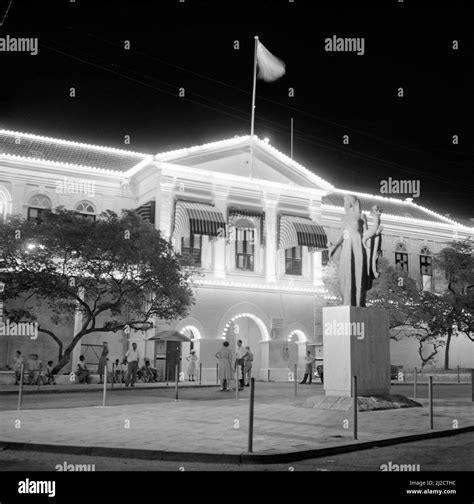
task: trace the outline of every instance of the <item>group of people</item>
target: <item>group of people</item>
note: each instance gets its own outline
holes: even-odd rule
[[[16,351],[13,363],[13,368],[15,375],[15,385],[18,385],[21,379],[22,369],[26,374],[26,379],[25,384],[32,385],[55,385],[56,383],[54,375],[54,370],[53,361],[48,361],[46,366],[44,369],[42,362],[39,358],[38,354],[30,354],[30,355],[26,362],[26,364],[21,351]]]
[[[140,356],[138,350],[137,345],[135,341],[127,352],[121,364],[119,359],[115,360],[113,380],[122,382],[125,381],[125,387],[129,386],[134,387],[138,377]],[[97,372],[99,376],[99,384],[103,383],[105,373],[108,371],[108,360],[109,348],[107,342],[103,342],[102,352],[99,359]],[[90,383],[91,379],[90,377],[91,373],[86,364],[84,355],[80,355],[76,373],[79,383]],[[148,381],[157,381],[157,374],[155,369],[151,367],[150,362],[146,361],[141,371],[143,376],[146,376]]]
[[[223,347],[214,355],[219,361],[219,378],[221,386],[221,391],[226,391],[231,390],[230,383],[234,376],[234,369],[238,383],[236,383],[236,387],[238,386],[239,390],[243,390],[244,386],[249,386],[250,382],[253,360],[253,356],[249,346],[243,347],[243,342],[239,339],[237,342],[237,346],[235,354],[235,360],[233,360],[233,355],[229,347],[230,346],[228,341],[223,341]]]
[[[231,390],[230,385],[232,379],[237,375],[239,391],[250,384],[253,360],[253,356],[249,346],[243,347],[243,341],[238,339],[234,358],[229,346],[229,342],[224,341],[221,349],[214,355],[219,361],[219,378],[222,391]],[[146,360],[144,366],[139,370],[140,356],[135,342],[127,352],[121,364],[119,359],[115,359],[113,378],[115,382],[124,383],[126,387],[134,387],[138,377],[146,383],[157,382],[159,378],[157,370],[151,366],[150,361]],[[48,361],[46,368],[42,368],[42,363],[37,354],[30,354],[26,364],[20,350],[16,352],[13,364],[15,375],[15,385],[19,383],[22,369],[28,374],[26,384],[36,385],[45,384],[56,384],[54,373],[53,361]],[[91,373],[86,364],[84,355],[80,355],[76,371],[76,375],[79,383],[91,383]],[[98,365],[99,383],[103,383],[103,378],[107,368],[109,350],[108,343],[104,342]],[[313,371],[313,365],[316,360],[308,350],[305,359],[305,374],[300,384],[312,383]],[[193,349],[186,359],[189,363],[187,370],[189,381],[195,381],[198,357]]]

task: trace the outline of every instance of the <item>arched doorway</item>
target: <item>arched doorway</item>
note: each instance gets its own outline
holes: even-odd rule
[[[187,358],[192,350],[194,350],[199,359],[200,352],[199,343],[201,336],[200,332],[195,326],[191,325],[187,325],[181,328],[179,332],[184,335],[191,339],[191,342],[183,342],[181,345],[181,370],[184,374],[186,380],[188,378],[187,369],[189,364]]]
[[[296,363],[298,370],[298,374],[299,376],[304,368],[304,361],[306,353],[306,347],[307,339],[305,333],[299,329],[295,329],[289,333],[287,337],[288,347],[288,359],[289,367],[293,372]]]
[[[260,318],[250,313],[240,313],[233,316],[225,326],[221,337],[229,341],[231,349],[235,352],[238,339],[242,340],[243,347],[249,346],[254,358],[253,359],[252,374],[257,380],[260,379],[260,370],[269,366],[262,362],[263,352],[262,354],[261,342],[270,340],[269,336],[268,329]]]

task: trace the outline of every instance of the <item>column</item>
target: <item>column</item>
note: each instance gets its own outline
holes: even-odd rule
[[[277,208],[279,195],[266,193],[265,196],[266,242],[265,244],[266,248],[265,253],[265,264],[266,282],[276,282],[276,272],[277,250]]]
[[[157,199],[156,206],[159,207],[159,217],[156,221],[162,234],[165,239],[169,239],[173,231],[173,223],[171,222],[174,202],[174,178],[170,176],[162,176],[160,182],[160,190]]]
[[[214,259],[213,264],[213,272],[216,278],[225,278],[226,274],[225,268],[226,252],[226,237],[222,236],[217,238],[213,243]],[[215,186],[213,189],[215,200],[215,208],[220,211],[224,217],[225,221],[227,218],[227,205],[229,192],[229,188],[224,186]],[[229,233],[228,228],[226,233]]]
[[[318,251],[311,254],[312,256],[312,277],[314,286],[323,286],[322,259],[322,251]],[[311,200],[309,206],[310,218],[314,221],[320,224],[321,214],[321,200]]]

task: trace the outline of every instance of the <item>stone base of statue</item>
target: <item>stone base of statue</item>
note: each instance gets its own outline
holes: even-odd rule
[[[385,309],[348,306],[323,307],[323,353],[324,375],[324,388],[326,396],[334,396],[351,397],[353,376],[357,376],[357,392],[359,396],[377,396],[390,394],[390,351],[389,314]]]

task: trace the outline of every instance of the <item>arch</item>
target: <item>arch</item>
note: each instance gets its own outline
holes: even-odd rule
[[[11,210],[12,200],[9,192],[5,187],[1,186],[0,187],[0,221],[4,220],[9,213],[10,215],[12,208]]]
[[[89,201],[85,200],[83,200],[76,204],[75,209],[78,212],[89,215],[94,215],[97,213],[96,210],[95,205]]]
[[[426,245],[423,245],[420,250],[419,255],[431,256],[433,255],[430,248]]]
[[[224,340],[227,335],[228,330],[230,327],[231,323],[241,318],[248,318],[252,320],[256,323],[260,330],[262,337],[262,341],[270,341],[270,336],[267,328],[261,319],[253,314],[248,312],[244,312],[233,316],[230,320],[225,326],[221,336]]]
[[[252,229],[256,229],[257,227],[255,220],[255,218],[245,216],[234,216],[233,221],[232,219],[232,224],[235,228]]]
[[[195,339],[198,340],[202,339],[206,332],[202,324],[196,319],[191,317],[187,317],[177,323],[173,329],[183,334],[188,330],[192,330],[195,336]]]
[[[225,312],[218,325],[217,330],[217,334],[224,339],[232,322],[236,320],[237,318],[248,317],[256,323],[260,330],[263,341],[270,341],[270,336],[268,328],[270,325],[270,319],[263,310],[258,307],[258,306],[248,302],[243,302],[235,305]]]
[[[194,326],[192,325],[186,325],[188,326],[184,326],[179,332],[184,335],[185,335],[186,332],[189,331],[192,333],[193,337],[190,338],[193,340],[197,340],[202,338],[201,335],[200,331]]]
[[[300,344],[305,343],[309,342],[308,341],[306,334],[303,330],[299,329],[294,329],[289,332],[288,331],[287,341],[291,341],[292,336],[297,336],[299,345]]]
[[[44,208],[42,209],[52,208],[52,203],[51,198],[47,195],[38,192],[30,197],[28,201],[28,206],[36,208]]]
[[[395,252],[399,252],[406,253],[408,252],[407,246],[405,241],[401,240],[399,240],[394,244]]]

